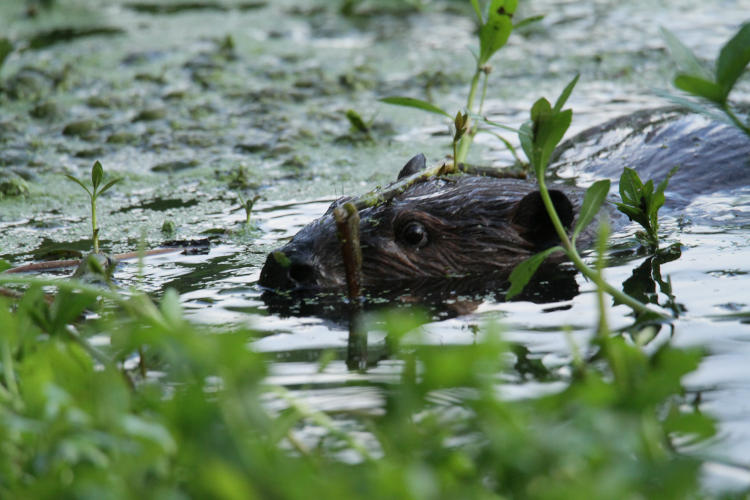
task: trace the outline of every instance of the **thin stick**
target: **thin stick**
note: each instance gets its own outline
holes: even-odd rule
[[[368,355],[367,350],[367,331],[361,328],[360,318],[361,306],[360,300],[362,280],[362,259],[359,235],[359,226],[360,220],[358,211],[354,204],[348,203],[335,209],[333,213],[336,223],[338,236],[341,244],[342,258],[344,263],[350,307],[349,330],[346,365],[351,370],[365,370],[367,366]]]
[[[333,213],[336,223],[338,236],[341,244],[342,257],[344,264],[349,298],[352,303],[358,303],[361,292],[361,275],[362,259],[359,236],[359,224],[360,220],[358,211],[354,204],[347,203],[342,206],[336,208]]]

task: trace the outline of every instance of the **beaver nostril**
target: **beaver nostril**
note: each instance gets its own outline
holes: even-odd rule
[[[312,266],[307,264],[301,263],[292,263],[289,268],[288,273],[289,278],[296,282],[300,284],[304,284],[311,283],[314,279],[314,270]]]

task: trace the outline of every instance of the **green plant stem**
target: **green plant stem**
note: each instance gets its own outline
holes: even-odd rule
[[[91,207],[92,223],[93,245],[95,254],[99,254],[99,246],[98,233],[96,211],[96,197],[94,194],[91,198]]]
[[[482,94],[480,99],[480,103],[478,113],[480,115],[482,115],[483,111],[483,106],[485,101],[488,84],[489,73],[487,71],[483,71],[484,75],[483,85],[482,90]]]
[[[735,126],[736,126],[741,130],[747,135],[750,136],[750,127],[746,126],[733,112],[729,106],[728,102],[724,102],[721,108],[724,113],[728,116]]]
[[[477,130],[471,123],[469,129],[459,142],[457,149],[454,145],[454,162],[457,165],[465,161]],[[470,92],[467,101],[467,110],[470,115],[472,114],[480,77],[482,71],[481,68],[477,67],[471,82]],[[485,99],[482,96],[482,101]]]
[[[481,67],[480,69],[478,66],[472,79],[469,95],[467,101],[467,110],[471,113],[473,107],[477,89],[481,72]]]
[[[584,263],[568,236],[557,214],[542,176],[538,177],[539,190],[545,206],[567,256],[581,272],[585,276],[621,303],[627,305],[632,309],[640,313],[650,313],[666,318],[666,315],[650,308],[604,281],[599,274]]]
[[[607,243],[608,232],[608,227],[600,226],[599,233],[597,236],[597,249],[596,272],[602,282],[604,282],[603,270],[605,266],[605,255]],[[599,313],[598,330],[597,335],[604,336],[609,334],[609,328],[607,318],[607,306],[605,300],[605,293],[603,287],[597,287],[597,298]]]

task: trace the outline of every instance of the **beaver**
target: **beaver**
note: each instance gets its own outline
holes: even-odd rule
[[[358,201],[362,255],[362,285],[365,290],[378,290],[405,283],[433,279],[491,276],[501,280],[520,262],[537,252],[558,244],[558,239],[534,181],[489,176],[480,169],[451,175],[419,175],[426,167],[425,156],[417,155],[403,167],[396,182],[406,186],[391,197],[378,203]],[[552,157],[550,194],[563,225],[568,229],[574,228],[583,193],[582,188],[561,181],[573,177],[586,181],[594,176],[617,180],[624,166],[634,168],[645,180],[651,178],[658,182],[676,165],[679,169],[670,182],[669,200],[675,199],[683,203],[692,197],[747,184],[750,179],[750,139],[734,127],[693,114],[686,114],[673,108],[640,112],[585,131],[562,144]],[[262,269],[259,284],[267,289],[280,290],[341,289],[345,288],[345,272],[332,213],[335,207],[353,199],[343,198],[334,202],[323,216],[302,229],[286,245],[269,255]],[[592,239],[585,234],[577,240],[579,245],[586,246]],[[625,218],[616,218],[615,227],[624,224]],[[370,200],[378,198],[371,195],[363,198]]]

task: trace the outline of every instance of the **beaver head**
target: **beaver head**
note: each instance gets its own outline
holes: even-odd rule
[[[490,273],[508,273],[518,263],[541,250],[557,244],[558,239],[535,184],[525,180],[459,173],[445,176],[430,176],[412,183],[388,200],[360,209],[360,239],[362,254],[362,282],[364,289],[377,290],[395,283],[431,278],[474,276]],[[259,285],[278,290],[345,288],[345,273],[332,209],[352,199],[343,198],[333,203],[323,216],[300,230],[289,243],[269,255],[260,275]],[[563,224],[568,228],[572,227],[579,204],[577,193],[550,189],[551,197]],[[410,160],[399,175],[399,180],[411,176],[416,178],[425,165],[424,155],[420,155]]]

